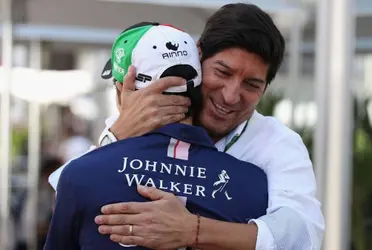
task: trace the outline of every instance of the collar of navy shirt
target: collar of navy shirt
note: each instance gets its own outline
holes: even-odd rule
[[[212,140],[205,129],[200,127],[179,123],[172,123],[174,124],[169,124],[153,131],[147,133],[147,135],[152,134],[162,134],[179,140],[188,143],[192,144],[211,148],[217,150]]]

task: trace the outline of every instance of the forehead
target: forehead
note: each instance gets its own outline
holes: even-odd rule
[[[218,53],[212,57],[212,63],[218,66],[235,72],[252,74],[258,76],[263,75],[261,76],[266,76],[268,68],[268,64],[264,62],[264,60],[258,55],[254,53],[238,48],[229,48],[231,49],[226,49]]]

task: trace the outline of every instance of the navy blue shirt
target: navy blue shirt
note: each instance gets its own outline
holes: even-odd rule
[[[223,221],[246,223],[251,219],[260,217],[266,213],[268,198],[267,178],[263,170],[252,164],[241,161],[225,153],[219,152],[204,129],[194,126],[177,123],[171,124],[142,136],[119,141],[97,149],[71,162],[63,171],[58,183],[55,209],[49,230],[47,241],[44,249],[48,250],[103,249],[124,249],[120,245],[110,240],[108,236],[99,234],[94,218],[99,214],[102,206],[112,203],[134,201],[148,201],[143,197],[139,195],[136,188],[137,184],[152,186],[165,191],[173,193],[186,203],[187,209],[193,213],[198,213],[202,216]],[[146,249],[141,247],[133,247],[130,249]]]

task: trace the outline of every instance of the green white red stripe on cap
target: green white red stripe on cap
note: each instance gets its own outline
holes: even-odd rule
[[[169,24],[161,25],[145,24],[147,25],[140,26],[124,31],[114,42],[111,55],[112,77],[119,82],[123,82],[124,76],[127,74],[129,66],[133,65],[136,69],[136,78],[135,85],[137,89],[145,88],[161,77],[170,76],[176,76],[184,78],[188,81],[192,80],[195,87],[201,84],[201,68],[198,50],[195,42],[191,36],[180,29]],[[187,92],[187,84],[170,88],[164,92],[175,93]],[[103,71],[102,77],[106,79],[110,77],[110,71],[107,69]]]

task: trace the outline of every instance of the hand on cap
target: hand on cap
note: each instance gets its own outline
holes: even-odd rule
[[[165,125],[183,120],[190,104],[190,100],[186,97],[174,95],[163,95],[162,92],[171,87],[186,84],[184,79],[177,77],[167,77],[157,80],[148,87],[140,90],[135,90],[135,68],[131,65],[124,79],[123,84],[117,83],[116,86],[121,91],[120,98],[120,114],[118,118],[110,129],[117,139],[123,139],[136,136],[139,136]]]

